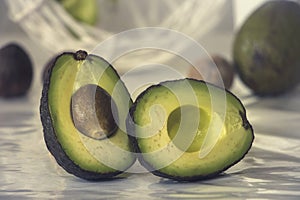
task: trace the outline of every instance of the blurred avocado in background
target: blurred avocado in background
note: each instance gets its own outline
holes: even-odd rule
[[[233,56],[234,64],[243,82],[258,96],[272,96],[284,94],[297,86],[300,82],[300,7],[299,3],[292,1],[284,1],[277,0],[273,1],[268,1],[254,11],[246,20],[237,33],[233,46]]]
[[[72,17],[78,21],[91,25],[95,25],[97,21],[98,13],[98,8],[97,1],[95,0],[57,0],[65,9]]]

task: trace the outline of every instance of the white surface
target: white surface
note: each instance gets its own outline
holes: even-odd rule
[[[299,133],[300,127],[299,123],[300,117],[300,89],[279,98],[267,99],[255,99],[250,103],[246,104],[249,119],[255,129],[255,140],[252,148],[245,158],[239,163],[219,176],[213,179],[189,183],[179,183],[157,177],[149,173],[135,174],[130,174],[127,178],[108,181],[90,182],[79,179],[67,173],[60,168],[49,154],[44,143],[38,109],[41,88],[37,87],[30,97],[10,101],[0,100],[0,132],[1,136],[0,145],[0,199],[106,199],[110,198],[125,199],[229,199],[299,199],[300,171],[300,137]],[[134,80],[139,76],[132,76],[131,84],[126,84],[130,88],[134,86]],[[246,102],[248,97],[241,97],[242,101]]]

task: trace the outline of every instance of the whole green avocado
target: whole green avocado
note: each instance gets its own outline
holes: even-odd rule
[[[72,17],[80,22],[82,22],[90,25],[94,25],[96,24],[98,15],[97,2],[96,0],[58,0],[58,2],[62,4],[62,5],[66,10]]]
[[[241,79],[247,86],[253,90],[254,94],[261,96],[270,96],[279,95],[291,90],[300,82],[300,4],[290,1],[268,1],[261,6],[248,17],[236,35],[233,46],[233,54],[234,64],[239,74]]]

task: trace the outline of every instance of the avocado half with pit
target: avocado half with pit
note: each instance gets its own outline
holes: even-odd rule
[[[130,110],[130,114],[127,119],[127,129],[139,160],[142,165],[155,175],[180,181],[190,181],[203,179],[215,176],[237,163],[245,156],[251,147],[254,139],[253,129],[246,117],[246,111],[240,100],[230,92],[199,80],[189,79],[178,80],[163,82],[157,85],[151,86],[138,96]]]
[[[135,161],[135,155],[133,154],[132,147],[126,132],[126,120],[132,101],[126,88],[119,76],[112,66],[102,58],[95,55],[89,55],[84,51],[78,51],[75,53],[64,53],[58,56],[50,67],[45,79],[43,88],[40,108],[40,112],[44,135],[44,139],[48,149],[60,166],[70,173],[81,178],[89,180],[96,180],[110,178],[121,173],[131,166]]]

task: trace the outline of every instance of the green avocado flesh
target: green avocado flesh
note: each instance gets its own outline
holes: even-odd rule
[[[126,127],[125,120],[132,102],[129,94],[123,83],[114,69],[106,61],[99,57],[94,55],[88,55],[83,51],[79,51],[75,53],[64,53],[57,58],[49,72],[48,77],[45,81],[43,91],[41,102],[41,118],[44,129],[44,133],[45,141],[49,150],[56,159],[58,163],[68,172],[85,179],[99,179],[112,177],[124,171],[132,165],[135,161],[135,157],[132,152],[132,148],[126,133]],[[98,125],[105,130],[113,131],[113,133],[108,135],[103,134],[100,139],[93,137],[78,128],[77,124],[89,131]],[[100,123],[96,125],[91,122],[87,123],[88,119],[90,122],[92,118],[93,106],[97,113],[97,118]],[[88,93],[83,88],[93,89],[96,93]],[[115,109],[112,115],[111,110],[111,102],[113,102]],[[115,114],[117,118],[116,122],[111,120]],[[73,120],[83,118],[83,120],[78,122]],[[109,125],[110,121],[114,124]],[[73,101],[75,97],[77,101]],[[101,120],[104,121],[101,125]]]
[[[127,122],[128,124],[128,131],[133,135],[132,140],[140,162],[150,171],[156,175],[181,181],[196,180],[211,177],[227,169],[242,159],[251,147],[254,137],[253,131],[252,127],[246,118],[246,111],[239,99],[229,92],[204,82],[191,79],[183,79],[181,80],[169,81],[150,87],[139,96],[130,111],[130,117]]]
[[[296,87],[300,82],[300,23],[300,7],[299,3],[288,1],[268,1],[251,14],[241,27],[239,31],[237,32],[233,46],[233,56],[234,64],[243,82],[256,94],[260,96],[269,96],[282,94]]]

